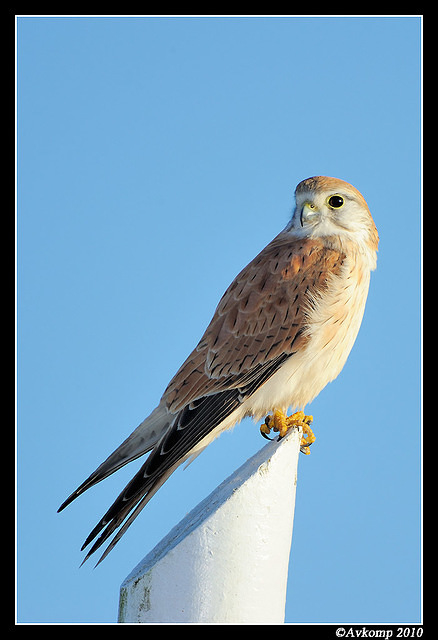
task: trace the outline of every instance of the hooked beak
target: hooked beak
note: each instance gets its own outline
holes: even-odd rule
[[[314,204],[310,202],[305,202],[301,210],[300,217],[300,221],[302,228],[305,223],[314,223],[318,218],[320,214],[319,210],[317,208]]]

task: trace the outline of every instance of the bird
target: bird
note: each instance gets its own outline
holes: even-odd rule
[[[314,176],[301,181],[295,189],[292,214],[284,229],[237,275],[220,300],[212,318],[199,342],[170,381],[157,406],[132,433],[59,507],[60,512],[83,492],[135,459],[149,453],[141,467],[97,523],[82,545],[82,551],[92,543],[83,563],[113,536],[100,557],[98,564],[108,555],[141,511],[173,472],[185,461],[190,462],[218,436],[248,416],[257,421],[267,416],[260,429],[266,438],[272,429],[282,437],[291,426],[301,426],[308,434],[302,438],[302,451],[314,438],[309,426],[313,416],[306,416],[304,410],[326,385],[339,375],[353,346],[361,324],[369,288],[370,274],[376,267],[379,235],[363,194],[346,181],[326,176]],[[290,416],[285,415],[289,409],[296,411]]]

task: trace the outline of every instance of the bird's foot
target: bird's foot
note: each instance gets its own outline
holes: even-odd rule
[[[303,432],[300,445],[301,452],[307,455],[310,454],[310,446],[316,439],[310,426],[314,417],[305,415],[303,411],[299,411],[289,416],[285,415],[282,411],[275,410],[272,415],[268,415],[265,419],[265,421],[260,427],[261,434],[267,439],[272,440],[269,436],[271,430],[279,433],[279,440],[285,436],[289,429],[296,427],[301,427]]]

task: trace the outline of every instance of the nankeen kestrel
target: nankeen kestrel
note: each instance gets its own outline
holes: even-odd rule
[[[108,554],[146,504],[181,463],[197,455],[222,432],[249,415],[257,420],[270,413],[260,429],[266,436],[273,428],[281,437],[290,426],[298,425],[304,430],[303,451],[313,440],[309,425],[311,418],[302,411],[343,368],[357,335],[363,315],[370,281],[370,271],[375,269],[378,233],[365,200],[356,188],[343,180],[320,176],[306,179],[298,184],[295,193],[296,206],[288,224],[239,274],[225,292],[201,340],[169,383],[157,407],[61,506],[60,511],[87,489],[131,461],[151,451],[143,465],[88,536],[82,549],[98,536],[85,559],[93,553],[123,524],[106,549],[99,562]],[[301,409],[289,418],[284,415],[288,408]]]

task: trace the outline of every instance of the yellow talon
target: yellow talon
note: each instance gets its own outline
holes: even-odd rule
[[[303,430],[303,434],[301,440],[301,450],[304,454],[309,455],[310,451],[309,446],[315,442],[316,438],[312,430],[309,426],[310,423],[313,419],[311,415],[306,417],[312,419],[308,421],[304,419],[302,426]]]
[[[306,416],[303,411],[299,411],[287,417],[281,410],[274,410],[273,415],[269,415],[265,418],[265,422],[260,427],[260,431],[265,438],[270,434],[271,430],[275,432],[279,432],[279,438],[283,438],[289,429],[295,427],[302,427],[303,433],[300,444],[300,451],[309,456],[310,452],[309,447],[316,439],[309,425],[313,422],[313,416]]]
[[[263,423],[262,425],[261,423],[260,430],[262,434],[264,434],[269,435],[271,430],[269,426],[267,424]]]
[[[288,422],[288,417],[278,410],[275,410],[273,416],[273,420],[274,424],[273,429],[275,432],[279,432],[280,438],[283,438],[286,434],[289,428],[290,428]]]

